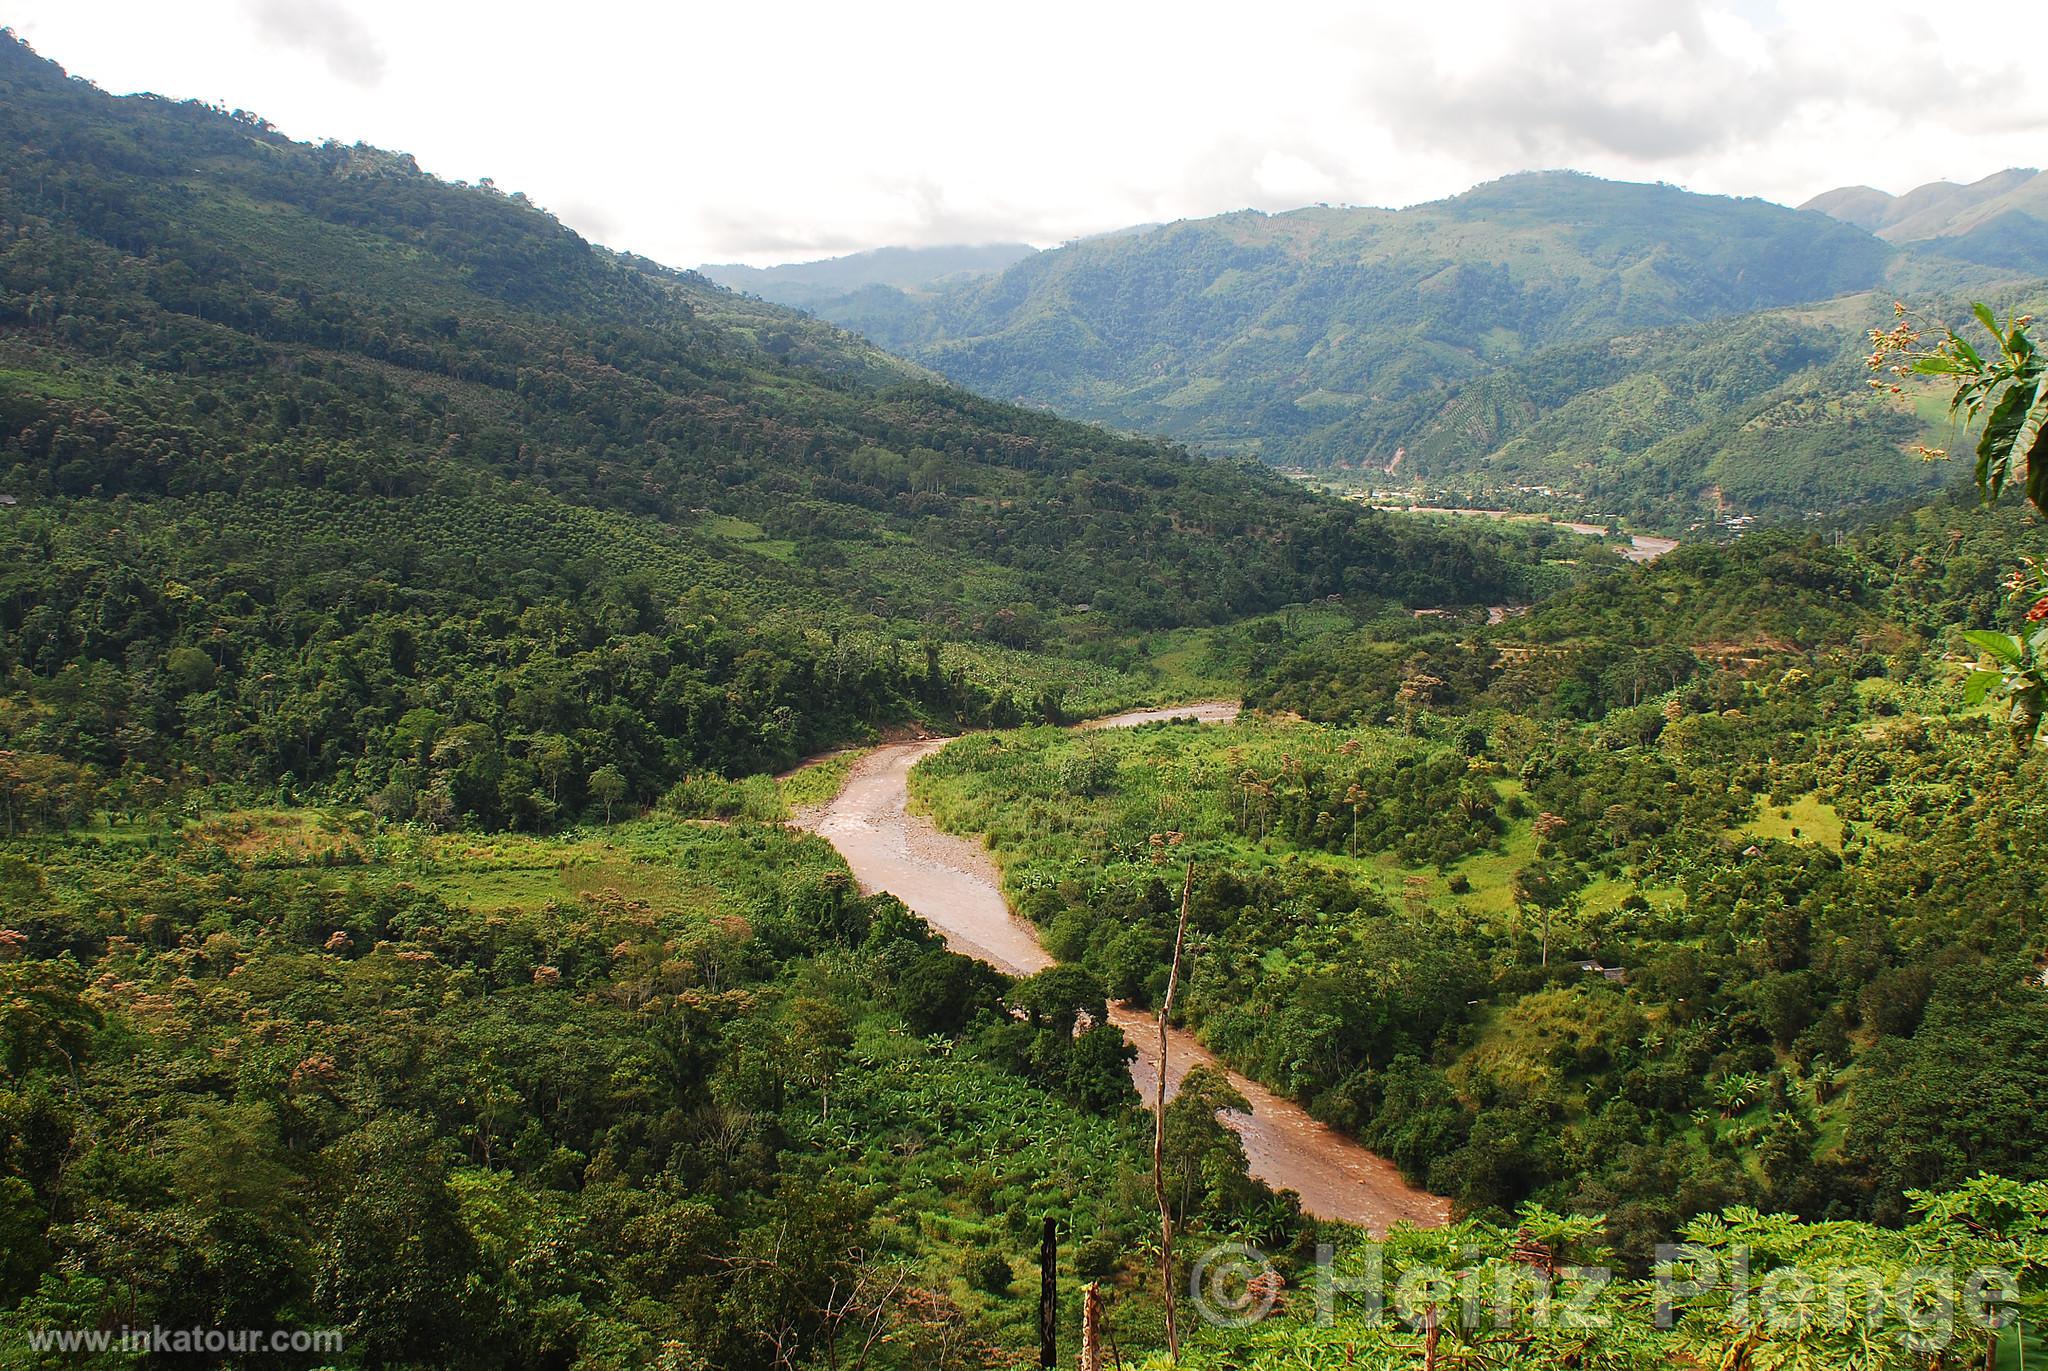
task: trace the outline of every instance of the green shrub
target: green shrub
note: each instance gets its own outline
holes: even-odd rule
[[[732,781],[708,772],[683,778],[668,790],[661,803],[661,809],[681,818],[723,820],[741,819],[762,822],[775,822],[786,816],[786,812],[772,778],[763,774]]]
[[[1008,1259],[1001,1253],[990,1249],[969,1255],[964,1264],[963,1276],[973,1288],[992,1295],[1007,1294],[1013,1279],[1013,1273]]]

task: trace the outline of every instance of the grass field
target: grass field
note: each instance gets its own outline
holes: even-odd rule
[[[1798,797],[1786,806],[1764,802],[1757,816],[1740,830],[1742,834],[1757,840],[1778,840],[1815,844],[1834,852],[1840,852],[1846,827],[1832,805],[1812,793]]]

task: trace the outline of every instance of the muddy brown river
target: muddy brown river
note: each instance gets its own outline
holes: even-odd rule
[[[829,840],[844,857],[864,891],[892,893],[942,934],[948,946],[1013,975],[1031,974],[1053,964],[1030,923],[1013,915],[1001,893],[997,868],[980,842],[940,831],[927,819],[907,812],[908,775],[915,763],[946,745],[946,738],[885,744],[856,764],[836,799],[799,817],[797,823]],[[1381,1233],[1398,1220],[1437,1226],[1448,1219],[1448,1202],[1405,1183],[1392,1163],[1309,1116],[1303,1107],[1232,1071],[1229,1079],[1253,1106],[1250,1114],[1224,1116],[1242,1137],[1252,1174],[1276,1188],[1296,1191],[1309,1215],[1355,1223]],[[1159,1044],[1156,1018],[1118,1004],[1110,1015],[1139,1052],[1131,1073],[1143,1100],[1151,1103],[1158,1078]],[[1170,709],[1136,711],[1082,724],[1082,728],[1125,727],[1160,719],[1194,716],[1205,722],[1230,722],[1239,710],[1234,703],[1213,702]],[[1220,1064],[1191,1034],[1177,1029],[1169,1031],[1169,1094],[1191,1066]]]

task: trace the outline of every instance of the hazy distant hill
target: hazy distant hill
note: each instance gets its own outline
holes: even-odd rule
[[[1441,202],[1400,210],[1311,208],[1273,216],[1249,211],[1080,242],[1031,256],[997,275],[918,298],[878,286],[816,306],[821,313],[985,393],[1243,452],[1312,463],[1344,459],[1330,444],[1350,416],[1464,379],[1545,348],[1838,295],[1876,286],[1895,250],[1854,226],[1755,200],[1736,200],[1558,172],[1513,176]]]
[[[719,284],[778,303],[806,309],[875,285],[911,293],[992,275],[1037,252],[1036,248],[1020,243],[920,247],[887,247],[829,259],[761,268],[739,264],[705,265],[698,272]]]
[[[1893,243],[1913,246],[1923,253],[2032,274],[2048,273],[2048,176],[2032,168],[2012,168],[1967,184],[1933,182],[1897,196],[1866,186],[1845,187],[1823,193],[1801,206],[1855,225]]]
[[[1894,242],[1910,242],[1965,231],[1991,217],[2013,209],[2048,211],[2048,177],[2033,168],[2010,168],[1967,184],[1939,181],[1926,184],[1898,196],[1866,186],[1845,187],[1822,193],[1800,207],[1825,213]]]

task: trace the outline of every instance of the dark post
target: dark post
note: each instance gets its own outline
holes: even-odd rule
[[[1057,1366],[1057,1326],[1056,1321],[1057,1299],[1057,1237],[1055,1220],[1048,1216],[1043,1222],[1040,1257],[1041,1287],[1039,1316],[1040,1366],[1050,1371]]]

